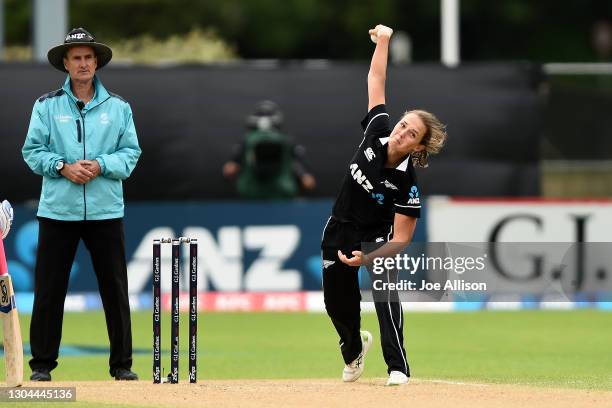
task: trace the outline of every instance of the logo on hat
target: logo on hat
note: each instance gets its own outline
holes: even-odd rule
[[[70,34],[66,37],[65,42],[67,42],[71,40],[76,40],[85,38],[88,35],[84,33],[73,33],[75,34]]]
[[[105,66],[112,58],[112,50],[107,45],[96,42],[94,37],[87,31],[83,28],[77,28],[72,30],[67,34],[63,43],[52,48],[48,52],[47,56],[50,64],[60,71],[67,72],[63,64],[63,60],[69,48],[77,46],[87,46],[92,48],[96,54],[98,70]]]

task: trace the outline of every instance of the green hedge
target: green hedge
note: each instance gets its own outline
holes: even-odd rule
[[[367,40],[366,30],[370,26],[381,22],[408,33],[412,36],[415,60],[438,60],[440,52],[439,15],[439,0],[221,0],[69,0],[71,27],[83,26],[105,41],[117,41],[146,34],[158,39],[165,39],[172,35],[189,33],[194,27],[212,29],[244,58],[322,58],[359,59],[369,58],[372,47]],[[595,59],[590,40],[590,32],[593,22],[600,18],[612,18],[612,1],[606,0],[459,0],[461,5],[462,55],[464,60],[491,60],[526,59],[538,61],[582,61]],[[32,0],[5,0],[6,40],[10,45],[30,43]]]

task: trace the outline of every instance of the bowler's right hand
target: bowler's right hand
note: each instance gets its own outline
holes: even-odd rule
[[[371,36],[373,36],[377,38],[381,37],[385,37],[389,38],[391,37],[393,33],[393,29],[384,25],[380,24],[379,24],[374,28],[369,30],[370,37]]]

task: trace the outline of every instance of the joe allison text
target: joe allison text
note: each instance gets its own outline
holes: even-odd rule
[[[487,291],[487,284],[483,282],[468,282],[464,280],[456,280],[447,280],[443,282],[432,282],[425,280],[417,281],[401,280],[397,282],[385,282],[382,280],[373,280],[373,290],[410,291],[437,291],[441,290],[450,291]]]

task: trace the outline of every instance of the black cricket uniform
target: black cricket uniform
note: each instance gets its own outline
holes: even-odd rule
[[[352,267],[341,262],[336,254],[339,249],[350,258],[352,250],[361,250],[361,242],[387,242],[392,238],[394,214],[398,213],[416,218],[420,216],[419,188],[410,156],[406,157],[396,168],[386,168],[388,139],[392,129],[385,105],[378,105],[370,110],[361,123],[364,133],[364,137],[349,165],[330,218],[325,226],[321,245],[323,260],[323,286],[326,309],[340,337],[340,346],[344,361],[348,364],[358,357],[362,347],[360,333],[360,294],[358,276],[359,267]],[[403,344],[403,324],[401,303],[391,301],[387,303],[375,302],[379,323],[383,353],[389,371],[400,371],[410,376],[409,369]]]

